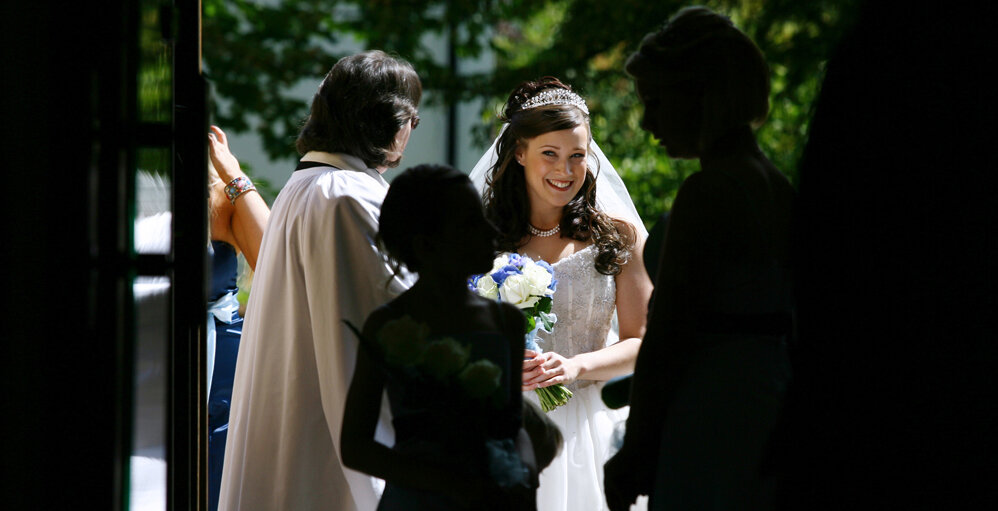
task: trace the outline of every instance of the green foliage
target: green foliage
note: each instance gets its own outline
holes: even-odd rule
[[[670,160],[652,137],[639,128],[643,110],[634,91],[633,82],[622,72],[627,56],[637,48],[644,35],[655,30],[688,2],[669,2],[579,0],[557,3],[565,9],[545,9],[522,21],[520,33],[510,30],[497,37],[496,83],[504,86],[492,100],[499,102],[520,80],[552,74],[565,80],[586,97],[591,109],[594,135],[621,175],[642,218],[649,224],[670,207],[681,182],[700,167],[695,161]],[[773,72],[770,119],[756,134],[765,153],[795,183],[797,165],[804,146],[812,104],[818,93],[825,60],[844,30],[855,2],[771,0],[723,0],[702,2],[707,7],[727,15],[760,46]],[[545,37],[537,38],[531,28],[553,26],[558,29],[542,31]]]
[[[342,32],[331,21],[323,2],[309,1],[284,2],[273,5],[263,5],[247,0],[204,0],[203,49],[206,76],[214,84],[214,95],[223,100],[214,105],[213,122],[232,132],[254,131],[261,136],[267,152],[273,157],[292,155],[297,124],[307,111],[307,104],[289,93],[300,80],[322,76],[329,69],[329,60],[335,60],[328,48],[337,42],[335,34]],[[250,125],[251,115],[259,118],[255,125]]]
[[[171,46],[164,41],[160,28],[160,12],[157,5],[147,2],[142,5],[140,17],[139,34],[138,105],[138,115],[140,120],[144,122],[169,123],[171,119],[172,97],[172,63]]]
[[[687,2],[632,0],[407,0],[297,0],[264,5],[250,0],[204,0],[204,50],[206,71],[224,105],[215,108],[215,122],[232,131],[256,131],[264,141],[266,152],[273,158],[291,158],[298,126],[307,114],[307,103],[292,97],[288,91],[301,83],[312,89],[342,53],[337,50],[340,42],[351,41],[367,48],[379,48],[409,60],[421,75],[428,104],[445,104],[474,99],[486,99],[480,127],[473,132],[482,145],[496,134],[495,112],[512,89],[522,81],[552,74],[571,84],[589,101],[595,137],[621,174],[642,217],[649,223],[669,207],[681,182],[699,167],[695,162],[668,159],[652,137],[639,128],[643,111],[629,78],[621,71],[628,55],[636,49],[644,35],[656,29]],[[771,112],[767,123],[758,131],[759,144],[776,165],[794,181],[814,100],[819,90],[824,62],[852,16],[856,0],[707,0],[702,4],[727,15],[760,46],[772,70]],[[496,66],[488,71],[456,74],[447,57],[432,49],[446,42],[456,59],[473,58],[489,50],[496,56]]]

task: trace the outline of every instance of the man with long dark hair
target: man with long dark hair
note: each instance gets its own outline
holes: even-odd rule
[[[417,109],[422,93],[421,82],[410,64],[376,50],[342,58],[328,73],[314,96],[310,114],[296,141],[302,160],[276,199],[262,242],[233,385],[229,438],[226,448],[219,509],[357,510],[374,511],[382,482],[341,466],[339,443],[343,410],[357,349],[357,340],[343,327],[343,318],[359,324],[371,311],[409,286],[409,276],[395,274],[374,244],[381,204],[389,186],[380,173],[398,165],[412,130],[418,123]],[[393,441],[385,407],[378,430],[379,440],[389,443]]]

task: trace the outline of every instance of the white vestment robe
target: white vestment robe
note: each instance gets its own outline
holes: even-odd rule
[[[301,159],[330,165],[295,171],[276,199],[261,244],[236,366],[220,496],[219,510],[295,510],[375,511],[384,482],[341,466],[339,439],[345,402],[355,363],[358,341],[342,322],[345,318],[361,329],[368,314],[410,286],[413,278],[406,274],[392,278],[392,271],[375,243],[380,207],[389,186],[381,175],[350,155],[310,152]],[[386,399],[382,401],[382,415],[376,439],[389,446],[394,442]]]

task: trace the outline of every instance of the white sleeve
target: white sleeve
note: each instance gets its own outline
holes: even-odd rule
[[[348,195],[330,199],[319,217],[313,218],[302,239],[306,272],[305,283],[312,325],[316,368],[319,381],[322,406],[331,439],[338,455],[344,407],[356,360],[358,341],[342,321],[347,320],[360,328],[373,310],[399,294],[410,286],[412,278],[409,274],[393,276],[389,265],[375,243],[380,204]],[[345,468],[344,473],[355,499],[358,509],[373,509],[378,501],[366,502],[368,498],[376,498],[377,494],[371,491],[371,477]],[[394,440],[387,400],[383,401],[376,439],[391,446]]]

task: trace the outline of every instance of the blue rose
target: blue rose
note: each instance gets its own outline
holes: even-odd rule
[[[521,273],[518,267],[514,265],[509,264],[496,271],[491,274],[492,279],[494,280],[497,286],[502,286],[503,282],[510,276],[517,275]]]

